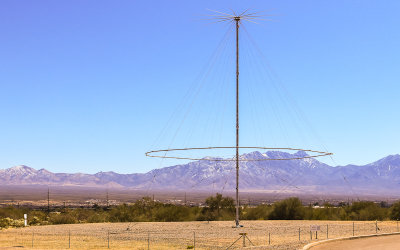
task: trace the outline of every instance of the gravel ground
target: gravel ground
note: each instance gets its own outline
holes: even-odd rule
[[[329,238],[353,236],[353,222],[344,221],[263,221],[242,221],[243,228],[232,228],[234,221],[212,222],[165,222],[109,223],[37,226],[17,229],[9,229],[0,231],[0,247],[23,247],[28,248],[32,247],[32,240],[34,249],[61,249],[70,247],[76,249],[99,249],[103,248],[126,249],[185,249],[195,245],[197,249],[226,249],[240,237],[239,233],[248,233],[245,243],[247,247],[253,244],[261,249],[298,249],[309,242]],[[377,230],[375,222],[368,221],[364,222],[354,222],[354,235],[374,234]],[[387,221],[378,223],[378,233],[386,233],[398,231],[397,222]],[[320,230],[317,234],[313,232],[311,241],[310,225],[320,225]],[[243,240],[239,239],[231,248],[239,248],[243,247]]]

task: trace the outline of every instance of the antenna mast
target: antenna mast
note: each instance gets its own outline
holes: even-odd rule
[[[240,16],[239,16],[234,17],[234,18],[236,25],[236,215],[235,219],[236,227],[240,227],[239,222],[239,30]]]
[[[248,13],[248,9],[239,14],[235,13],[229,14],[223,12],[211,10],[214,14],[209,15],[212,20],[216,20],[216,22],[225,22],[234,23],[236,30],[236,146],[221,146],[180,148],[170,149],[172,148],[157,150],[152,150],[145,153],[146,156],[150,157],[174,159],[179,159],[201,161],[205,159],[203,158],[186,156],[176,156],[166,155],[170,152],[175,152],[216,149],[236,149],[236,158],[222,159],[206,159],[213,161],[224,161],[235,162],[236,168],[236,212],[235,221],[236,227],[241,227],[239,219],[240,215],[239,184],[239,170],[240,166],[239,149],[242,148],[250,149],[277,150],[301,151],[305,153],[312,153],[313,155],[306,154],[303,156],[292,155],[292,157],[267,158],[259,159],[242,159],[242,161],[260,161],[283,160],[297,160],[309,158],[314,158],[323,156],[332,155],[332,153],[306,149],[283,147],[278,148],[254,146],[239,146],[239,29],[242,22],[246,21],[256,23],[254,20],[271,20],[269,19],[259,18],[270,15],[259,15],[260,12]]]

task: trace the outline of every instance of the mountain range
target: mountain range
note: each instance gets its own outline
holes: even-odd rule
[[[299,160],[275,161],[242,161],[240,169],[240,190],[250,192],[273,192],[334,194],[352,193],[356,195],[360,193],[375,195],[380,194],[400,196],[400,155],[390,155],[375,162],[363,166],[351,165],[333,167],[312,158],[307,158]],[[203,191],[201,190],[233,191],[235,187],[235,162],[229,161],[213,161],[209,157],[202,160],[153,170],[146,173],[120,174],[113,172],[99,172],[95,174],[73,173],[53,173],[44,169],[36,170],[27,166],[22,165],[0,170],[0,185],[30,185],[73,186],[123,188],[137,189]],[[265,159],[290,158],[305,156],[305,153],[300,151],[293,154],[277,151],[260,152],[257,151],[241,155],[241,159]]]

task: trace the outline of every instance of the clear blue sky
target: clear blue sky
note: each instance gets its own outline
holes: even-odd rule
[[[172,146],[234,145],[233,114],[234,82],[232,77],[233,33],[229,33],[214,67],[208,62],[229,27],[221,22],[212,24],[205,19],[209,8],[230,13],[230,8],[239,11],[247,9],[273,14],[273,22],[247,23],[245,27],[252,37],[247,39],[243,30],[242,51],[242,139],[243,145],[284,146],[301,147],[333,151],[335,163],[327,159],[322,160],[332,165],[361,164],[369,163],[387,155],[400,153],[400,97],[400,34],[400,1],[341,0],[327,1],[87,1],[2,1],[0,11],[0,169],[22,164],[57,172],[83,172],[114,171],[122,173],[144,172],[170,163],[144,157],[144,151]],[[302,110],[313,129],[302,119],[285,112],[285,104],[291,110]],[[269,76],[257,62],[268,63],[276,76],[269,84],[266,80]],[[196,77],[207,68],[213,69],[202,84]],[[265,57],[260,57],[251,45],[252,38]],[[291,96],[278,97],[283,85]],[[196,98],[191,96],[199,85],[203,87]],[[275,95],[273,84],[279,85]]]

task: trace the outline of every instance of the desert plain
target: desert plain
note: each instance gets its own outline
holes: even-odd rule
[[[364,221],[360,222],[344,221],[312,221],[300,220],[296,221],[261,220],[257,221],[242,221],[243,228],[233,228],[234,221],[219,221],[171,222],[141,222],[80,224],[33,226],[29,227],[4,229],[0,231],[0,248],[57,249],[176,249],[228,249],[242,248],[244,243],[247,246],[258,246],[257,249],[299,249],[307,243],[330,238],[346,237],[354,235],[361,235],[389,233],[399,231],[397,221]],[[320,230],[316,232],[310,232],[312,224],[320,226]],[[240,233],[247,233],[245,241],[241,237]]]

